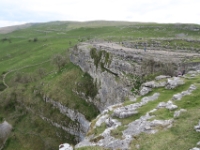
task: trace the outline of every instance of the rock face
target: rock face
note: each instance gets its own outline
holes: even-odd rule
[[[142,98],[141,102],[132,104],[127,106],[118,108],[114,110],[113,116],[120,118],[125,118],[133,115],[138,113],[137,109],[142,106],[146,104],[151,101],[153,101],[157,99],[158,99],[158,98],[160,94],[159,93],[155,93],[151,96],[150,96]]]
[[[66,127],[63,126],[50,120],[47,118],[41,116],[42,119],[46,121],[51,123],[51,124],[55,126],[63,129],[69,133],[76,136],[78,139],[76,140],[80,141],[84,138],[89,128],[90,124],[91,123],[87,120],[86,119],[84,115],[72,109],[68,108],[60,103],[49,98],[45,96],[43,98],[45,102],[50,103],[55,107],[59,109],[61,113],[65,115],[71,119],[73,121],[78,123],[78,124]]]
[[[182,63],[181,62],[182,57],[176,57],[177,54],[166,56],[166,53],[156,52],[157,53],[148,52],[144,52],[140,50],[123,47],[114,43],[103,43],[80,43],[79,45],[75,46],[70,56],[71,62],[77,65],[85,72],[89,73],[90,75],[98,85],[98,93],[94,99],[87,99],[91,102],[101,111],[110,106],[124,101],[126,97],[129,97],[132,93],[130,92],[133,87],[134,80],[137,75],[141,76],[147,73],[142,68],[142,63],[144,62],[146,68],[152,68],[151,63],[158,64],[152,69],[156,72],[164,68],[159,64],[172,63],[177,64],[176,68],[178,68],[178,63]],[[142,95],[147,94],[153,88],[166,86],[167,89],[172,89],[179,85],[183,84],[184,81],[180,77],[169,78],[170,76],[161,75],[157,77],[155,82],[151,82],[144,84],[143,88],[138,92]],[[193,66],[187,66],[187,69],[189,69]],[[167,81],[161,81],[164,79],[168,79]],[[152,72],[147,69],[149,74]]]
[[[11,132],[12,128],[12,126],[6,121],[4,121],[4,122],[0,124],[0,149],[3,149],[5,143],[7,139]]]
[[[90,43],[81,43],[74,48],[70,57],[71,62],[77,65],[85,72],[89,73],[96,83],[98,87],[98,93],[94,99],[87,99],[91,102],[101,111],[101,113],[96,120],[96,124],[90,127],[92,130],[100,127],[106,129],[102,133],[98,134],[91,132],[89,136],[85,137],[81,142],[76,145],[76,148],[87,146],[99,146],[111,149],[129,149],[130,143],[135,138],[133,137],[143,133],[150,133],[152,134],[158,132],[157,127],[168,128],[172,127],[173,122],[175,118],[179,117],[179,114],[187,110],[180,109],[174,113],[174,118],[166,120],[149,120],[156,116],[150,116],[160,108],[165,108],[172,111],[178,108],[173,102],[173,100],[180,100],[183,96],[188,95],[196,88],[192,85],[189,90],[175,95],[167,101],[157,103],[157,107],[150,111],[148,111],[137,119],[125,125],[126,127],[121,133],[123,138],[119,139],[112,136],[112,131],[118,127],[123,125],[123,121],[120,123],[121,118],[126,118],[138,114],[138,108],[147,104],[148,102],[157,100],[160,94],[155,92],[152,96],[144,97],[139,101],[123,107],[123,103],[126,98],[131,97],[131,101],[134,102],[135,98],[131,91],[132,90],[135,77],[134,75],[141,75],[141,63],[150,56],[146,53],[144,53],[124,48],[117,49],[115,46],[111,47],[110,46],[106,47],[106,44]],[[173,77],[163,75],[156,77],[155,81],[146,82],[138,89],[137,94],[143,96],[153,90],[154,88],[163,87],[170,90],[175,88],[180,85],[184,84],[184,78],[180,77]],[[169,58],[162,57],[162,61],[169,62]],[[175,60],[180,59],[174,56]],[[157,72],[155,67],[153,71]],[[160,52],[159,55],[163,55]],[[160,61],[159,57],[157,61]]]
[[[84,72],[88,72],[92,77],[92,78],[96,80],[99,87],[98,95],[96,96],[95,100],[91,101],[98,107],[100,111],[102,111],[107,107],[124,101],[126,97],[130,95],[131,88],[131,82],[126,75],[127,74],[133,74],[137,71],[137,67],[136,67],[128,62],[129,58],[129,56],[125,51],[119,50],[112,51],[111,49],[106,49],[106,47],[102,47],[97,45],[91,45],[87,43],[83,43],[74,48],[74,49],[70,57],[70,60],[75,64],[79,66]],[[132,58],[136,61],[141,61],[138,55],[136,55]],[[92,47],[93,49],[89,48]]]

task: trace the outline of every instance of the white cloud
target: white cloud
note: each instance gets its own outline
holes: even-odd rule
[[[18,1],[11,0],[7,0],[3,2],[0,1],[0,12],[0,16],[2,16],[1,9],[5,9],[4,14],[9,17],[2,20],[22,21],[27,22],[33,21],[34,22],[48,21],[59,20],[74,20],[78,21],[99,20],[118,20],[131,21],[171,23],[179,22],[188,23],[196,23],[200,24],[200,20],[197,19],[200,15],[199,7],[200,5],[200,0],[175,0],[177,1],[171,0],[83,0],[27,0],[16,0]],[[1,8],[4,5],[9,8]]]

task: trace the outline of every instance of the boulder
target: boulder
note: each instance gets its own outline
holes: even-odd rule
[[[199,124],[193,128],[196,130],[196,132],[200,132],[200,122],[199,120]]]
[[[113,127],[111,126],[115,125],[114,119],[113,121],[111,118],[109,118],[105,120],[105,122],[108,128],[109,127]]]
[[[195,147],[191,149],[189,150],[200,150],[200,148]]]
[[[142,98],[141,103],[141,105],[144,105],[150,101],[154,101],[154,100],[158,99],[158,98],[160,94],[159,93],[155,93],[151,96],[150,96]]]
[[[197,71],[190,71],[186,74],[197,74],[199,72]]]
[[[182,112],[186,112],[188,110],[184,109],[180,109],[180,110],[174,112],[174,118],[175,118],[179,117]]]
[[[104,115],[98,118],[99,119],[95,122],[97,123],[94,125],[98,127],[101,126],[102,123],[106,121],[105,120],[108,118],[108,114]]]
[[[173,101],[168,101],[166,105],[166,108],[169,110],[174,110],[178,108],[179,107],[175,105],[171,102]]]
[[[12,126],[6,121],[2,122],[4,123],[0,123],[0,149],[3,149],[3,147],[8,138],[11,133],[12,129]]]
[[[192,84],[189,88],[188,91],[191,92],[195,90],[196,90],[196,86]]]
[[[143,83],[142,86],[152,88],[156,87],[155,86],[155,81],[148,81],[150,82]]]
[[[67,143],[63,143],[65,144],[60,144],[59,146],[59,150],[74,150],[72,149],[74,148]]]
[[[171,127],[172,123],[173,123],[173,119],[168,119],[170,120],[153,120],[150,125],[152,127],[160,126],[167,127]]]
[[[161,81],[163,82],[159,81],[161,82],[155,82],[155,87],[157,88],[161,87],[165,87],[167,83],[167,81]]]
[[[157,107],[158,109],[161,108],[165,108],[167,104],[164,102],[160,102]]]
[[[195,87],[197,86],[191,85],[187,91],[184,91],[180,93],[173,95],[172,100],[181,100],[182,97],[186,95],[190,95],[192,91],[193,91],[197,88]]]
[[[172,100],[181,100],[182,96],[182,94],[180,93],[173,95]]]
[[[163,102],[160,102],[157,107],[158,109],[161,108],[167,108],[169,110],[173,110],[179,107],[175,105],[174,105],[172,101],[168,101],[167,103]]]
[[[179,77],[174,77],[169,79],[168,78],[167,83],[165,87],[167,89],[173,89],[180,85],[183,85],[184,83],[183,79],[182,79]]]
[[[138,110],[137,112],[133,106],[133,108],[121,107],[122,108],[115,109],[113,115],[114,116],[120,118],[125,118],[133,115],[138,113]]]
[[[152,91],[152,88],[146,87],[142,87],[142,89],[140,91],[140,95],[143,95],[141,96],[145,95],[151,91]]]
[[[154,79],[159,80],[169,78],[171,78],[171,76],[161,75],[158,76]]]

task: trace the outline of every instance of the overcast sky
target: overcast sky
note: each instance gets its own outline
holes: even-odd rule
[[[56,20],[65,21],[80,21],[103,20],[126,21],[152,22],[165,23],[195,23],[200,24],[200,0],[0,0],[0,27],[18,24],[33,22],[37,22],[58,21]]]

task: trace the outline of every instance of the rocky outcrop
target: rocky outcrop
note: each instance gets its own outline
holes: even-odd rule
[[[82,140],[85,136],[89,128],[90,124],[90,122],[86,119],[84,115],[77,111],[72,109],[68,108],[60,103],[60,102],[55,101],[45,96],[43,98],[45,102],[50,103],[55,107],[59,109],[61,113],[65,115],[73,121],[78,123],[77,125],[75,122],[75,126],[70,127],[61,127],[63,126],[56,123],[55,123],[47,118],[42,117],[42,119],[47,121],[56,126],[63,129],[71,134],[76,136],[77,138],[78,136],[78,141]]]
[[[138,68],[132,64],[128,62],[128,58],[129,54],[128,55],[125,51],[119,50],[112,51],[112,49],[107,48],[96,45],[92,45],[87,43],[83,43],[74,48],[74,49],[71,54],[70,59],[73,63],[77,65],[85,72],[89,73],[92,78],[96,80],[98,84],[98,94],[94,100],[92,101],[97,107],[101,111],[102,111],[107,107],[124,101],[126,97],[128,97],[131,93],[131,82],[126,75],[127,74],[133,74],[138,71],[137,70]],[[139,57],[140,56],[136,55],[132,58],[136,61],[140,61]]]
[[[63,143],[65,144],[60,144],[59,146],[59,150],[74,150],[72,149],[74,148],[67,143]]]
[[[178,110],[174,112],[174,118],[178,118],[182,112],[186,112],[188,110],[184,109],[179,109],[181,110]]]
[[[158,98],[160,94],[159,93],[155,93],[151,96],[150,96],[142,98],[141,102],[132,104],[127,106],[118,108],[114,110],[113,116],[120,118],[125,118],[133,115],[138,113],[137,109],[142,106],[146,104],[151,101],[153,101],[157,99],[158,99]]]
[[[0,150],[3,149],[4,145],[10,134],[12,129],[12,126],[6,121],[4,121],[4,122],[0,124]]]
[[[169,100],[169,101],[165,103],[166,102],[160,102],[157,107],[158,109],[161,108],[167,108],[169,110],[174,110],[178,108],[178,106],[174,105],[172,101]]]
[[[167,82],[166,87],[164,88],[169,89],[173,89],[180,85],[183,85],[184,84],[184,80],[179,77],[174,77],[167,80]]]
[[[197,131],[195,132],[200,132],[200,122],[199,120],[199,124],[194,127],[194,129]]]

